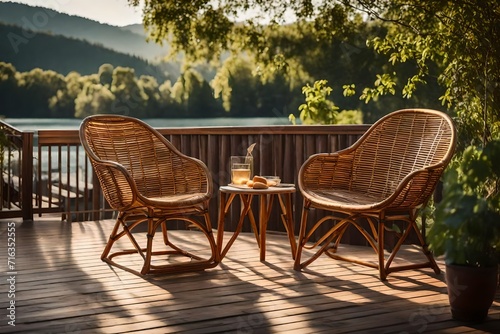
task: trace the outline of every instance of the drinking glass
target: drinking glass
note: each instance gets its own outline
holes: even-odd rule
[[[250,180],[252,176],[253,164],[253,156],[231,156],[230,159],[231,183],[237,185],[244,185]]]

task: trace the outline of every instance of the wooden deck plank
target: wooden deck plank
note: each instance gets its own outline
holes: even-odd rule
[[[5,306],[0,313],[0,333],[67,332],[92,333],[122,333],[129,332],[152,333],[346,333],[360,332],[381,333],[397,332],[414,333],[441,332],[446,333],[471,332],[494,333],[500,331],[500,297],[498,293],[485,324],[465,324],[451,320],[443,274],[437,275],[430,269],[413,270],[390,274],[386,282],[381,282],[375,269],[322,257],[301,272],[295,272],[286,235],[273,233],[268,234],[266,262],[259,262],[259,253],[253,233],[242,233],[219,266],[202,272],[155,276],[143,278],[110,266],[100,260],[100,255],[112,226],[112,221],[70,223],[44,220],[16,224],[16,327],[7,326]],[[362,258],[374,256],[371,248],[343,245],[340,250]],[[178,238],[193,238],[193,245],[200,234],[189,231],[178,231]],[[6,245],[2,242],[0,260],[2,264],[6,263]],[[0,237],[6,238],[6,222],[0,220]],[[1,300],[5,300],[6,292],[2,285]],[[405,252],[413,254],[410,246]],[[141,261],[131,260],[140,266]]]

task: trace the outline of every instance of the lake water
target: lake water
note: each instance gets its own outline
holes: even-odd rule
[[[177,119],[144,119],[144,121],[156,128],[179,127],[223,126],[243,126],[276,125],[289,125],[291,124],[287,117],[262,117],[260,118],[209,118]],[[78,129],[81,122],[81,119],[52,119],[48,118],[44,119],[32,118],[7,118],[3,120],[9,124],[20,130],[33,130],[33,131],[45,129]]]

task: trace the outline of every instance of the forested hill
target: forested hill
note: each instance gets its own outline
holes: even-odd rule
[[[69,15],[45,8],[28,6],[28,5],[6,2],[0,2],[0,22],[11,24],[21,27],[26,30],[30,30],[47,32],[56,35],[61,35],[78,39],[83,39],[95,44],[101,44],[116,51],[141,57],[145,59],[152,60],[158,59],[161,55],[166,55],[168,51],[168,46],[161,46],[152,42],[147,42],[145,33],[140,29],[122,28],[100,23],[95,21],[76,16]]]
[[[113,65],[133,68],[137,76],[144,75],[149,75],[154,77],[160,82],[170,79],[174,79],[177,77],[165,75],[165,70],[142,59],[108,49],[102,46],[91,44],[85,41],[67,38],[59,35],[50,35],[46,33],[35,33],[16,26],[0,24],[0,61],[13,64],[17,70],[22,72],[37,68],[54,71],[65,75],[72,71],[85,75],[96,73],[102,64],[109,63]]]

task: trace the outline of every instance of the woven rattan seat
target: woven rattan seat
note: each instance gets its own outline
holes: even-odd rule
[[[379,269],[380,279],[385,280],[389,272],[426,267],[432,267],[436,273],[440,271],[427,247],[421,232],[416,222],[419,208],[426,204],[433,193],[443,172],[453,155],[456,141],[455,129],[450,118],[441,112],[425,109],[405,109],[388,114],[372,125],[366,133],[351,147],[334,153],[322,153],[311,156],[301,167],[298,178],[298,185],[304,199],[297,251],[294,267],[297,271],[303,269],[321,255],[325,254],[333,258],[355,262]],[[352,226],[364,236],[377,255],[376,261],[355,260],[338,254],[337,250],[343,236],[349,226]],[[415,232],[419,245],[426,256],[425,262],[391,266],[396,255],[412,231]],[[384,252],[384,239],[386,233],[397,234],[397,241],[388,256]],[[308,223],[309,210],[314,208],[326,210],[327,214],[312,225]],[[394,221],[404,225],[399,232],[386,232]],[[314,250],[314,254],[303,260],[303,249]]]
[[[158,132],[147,124],[135,118],[113,115],[97,115],[84,118],[80,128],[80,139],[94,170],[105,197],[111,208],[118,211],[117,219],[101,257],[103,261],[137,274],[150,274],[168,272],[196,271],[217,266],[219,258],[208,212],[208,204],[213,192],[213,185],[211,175],[204,163],[194,158],[185,156]],[[185,244],[174,243],[169,236],[172,231],[169,224],[174,224],[177,229],[180,221],[192,233],[203,233],[206,238],[206,245],[190,245],[187,238],[183,240]],[[128,264],[118,263],[114,258],[120,256],[124,259],[138,253],[142,258],[142,269],[136,270]],[[156,231],[161,226],[165,250],[153,250],[153,242]],[[116,242],[126,235],[125,242],[128,238],[134,248],[111,252]],[[140,226],[144,226],[142,231],[147,233],[146,241],[141,244],[135,231],[141,232]],[[203,250],[203,254],[193,253],[192,248]],[[161,258],[161,262],[152,262],[153,258]]]

